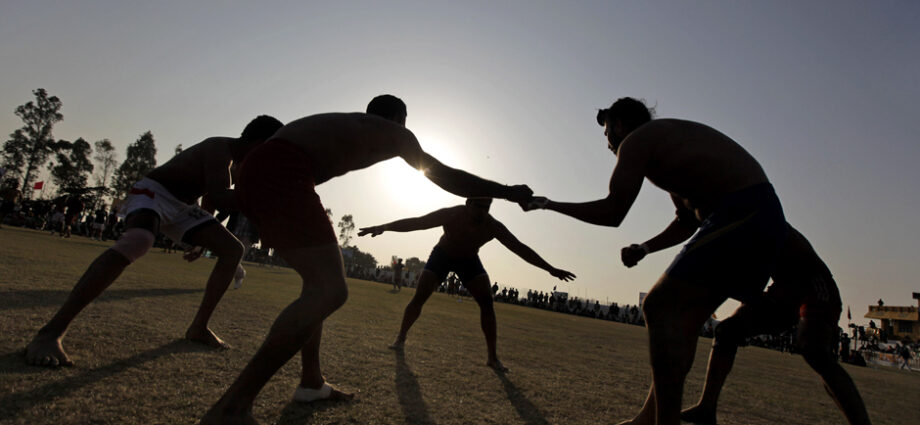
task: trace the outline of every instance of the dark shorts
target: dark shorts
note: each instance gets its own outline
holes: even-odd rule
[[[770,183],[761,183],[725,196],[714,210],[703,222],[699,230],[684,247],[665,272],[669,277],[712,288],[723,295],[743,302],[752,300],[761,295],[774,269],[787,229],[782,207]]]
[[[441,248],[435,245],[427,261],[424,269],[434,273],[437,277],[439,282],[443,281],[451,271],[455,272],[463,283],[469,283],[476,277],[480,275],[487,274],[477,254],[467,258],[454,258],[445,253]]]
[[[245,158],[240,166],[239,177],[235,191],[241,210],[257,229],[263,246],[280,249],[315,246],[338,242],[335,233],[315,188],[309,157],[299,148],[286,140],[274,139],[257,146]]]
[[[779,310],[781,310],[786,323],[793,324],[800,319],[808,319],[812,321],[821,321],[836,324],[842,312],[842,304],[837,285],[831,274],[828,272],[813,275],[807,278],[795,281],[785,280],[774,280],[765,293],[766,299]]]

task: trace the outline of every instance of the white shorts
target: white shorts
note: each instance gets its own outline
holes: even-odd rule
[[[145,178],[134,184],[119,211],[119,216],[125,217],[133,212],[143,209],[152,210],[158,214],[160,219],[159,231],[174,241],[182,241],[182,238],[187,231],[206,222],[214,220],[213,216],[196,205],[189,205],[177,199],[165,188],[157,182],[148,178]]]

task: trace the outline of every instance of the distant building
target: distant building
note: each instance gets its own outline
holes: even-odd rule
[[[908,339],[913,342],[920,341],[920,292],[914,292],[912,295],[913,299],[917,300],[918,306],[888,306],[883,304],[880,299],[879,305],[873,306],[869,306],[869,311],[865,314],[864,318],[877,319],[880,323],[880,328],[891,340],[901,340]]]

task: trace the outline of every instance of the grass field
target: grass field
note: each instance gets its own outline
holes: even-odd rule
[[[0,424],[193,424],[215,402],[252,356],[278,312],[300,292],[300,279],[290,270],[249,265],[244,288],[227,292],[210,326],[234,348],[220,352],[180,339],[196,310],[213,260],[205,259],[187,265],[178,254],[165,254],[156,248],[135,264],[73,323],[63,344],[77,365],[57,370],[26,366],[19,351],[60,306],[84,268],[109,245],[79,237],[64,240],[34,231],[5,227],[0,232]],[[386,348],[396,334],[402,311],[414,290],[391,293],[388,285],[352,280],[348,303],[325,322],[322,357],[326,379],[358,395],[353,402],[304,405],[289,401],[298,382],[299,358],[293,359],[270,381],[256,402],[254,414],[263,424],[591,424],[615,422],[633,416],[645,398],[649,376],[645,328],[498,304],[499,355],[512,372],[502,376],[485,367],[485,344],[478,325],[478,308],[469,299],[459,303],[443,294],[434,294],[410,335],[403,355]],[[720,405],[720,424],[838,424],[846,422],[801,357],[750,347],[740,350],[736,366],[726,386]],[[920,373],[844,366],[858,384],[875,424],[920,424]],[[710,341],[702,338],[684,396],[684,406],[696,401],[701,387]]]

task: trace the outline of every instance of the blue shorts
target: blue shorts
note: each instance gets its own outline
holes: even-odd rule
[[[446,278],[450,271],[454,271],[463,283],[471,282],[476,276],[487,274],[477,254],[467,258],[454,258],[450,256],[437,246],[435,246],[432,251],[426,263],[424,269],[434,273],[440,282]]]
[[[699,230],[684,247],[666,271],[668,277],[711,288],[723,295],[747,303],[761,295],[776,265],[787,230],[785,218],[778,198],[769,183],[761,183],[725,196],[709,216],[705,218]]]

